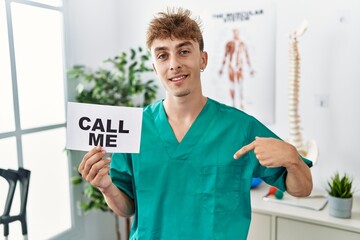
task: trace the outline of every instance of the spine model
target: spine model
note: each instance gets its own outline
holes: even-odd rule
[[[289,137],[288,142],[295,146],[301,155],[308,158],[314,162],[317,158],[318,153],[317,148],[315,141],[311,140],[304,142],[301,131],[299,108],[299,101],[300,79],[300,58],[298,46],[298,38],[303,35],[307,28],[307,22],[305,21],[298,30],[291,34],[289,40],[289,78],[288,101],[289,130]]]

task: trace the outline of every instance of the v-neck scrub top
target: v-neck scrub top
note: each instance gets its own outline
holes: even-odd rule
[[[250,186],[253,177],[261,178],[267,183],[285,191],[286,169],[282,167],[274,168],[267,168],[260,165],[252,150],[237,160],[233,158],[234,153],[242,147],[254,141],[256,136],[278,138],[274,133],[253,117],[237,109],[220,103],[209,98],[206,104],[180,143],[178,142],[168,121],[162,99],[144,108],[140,150],[140,154],[117,153],[113,154],[111,164],[110,175],[115,185],[135,201],[134,223],[132,227],[130,239],[179,240],[227,240],[231,239],[246,240],[251,219]],[[303,158],[307,165],[311,167],[311,161]]]

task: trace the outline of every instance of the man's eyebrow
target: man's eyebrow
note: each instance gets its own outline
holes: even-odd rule
[[[191,46],[192,48],[193,44],[189,41],[183,41],[185,42],[181,42],[174,47],[177,48],[177,49],[185,46]],[[169,50],[169,48],[164,46],[158,46],[160,47],[156,47],[154,50],[154,52],[164,51]]]
[[[166,47],[156,47],[154,50],[154,52],[162,51],[167,50],[169,49]]]
[[[180,48],[186,46],[193,46],[193,44],[189,41],[185,41],[183,42],[182,42],[176,45],[176,48]]]

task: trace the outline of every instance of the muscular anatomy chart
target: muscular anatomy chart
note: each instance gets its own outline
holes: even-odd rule
[[[243,95],[244,87],[244,64],[246,64],[249,70],[249,75],[252,76],[254,75],[254,71],[251,65],[249,52],[247,47],[245,43],[239,34],[239,29],[234,28],[232,31],[233,33],[233,38],[228,41],[225,45],[225,51],[221,69],[220,68],[219,74],[222,75],[225,66],[227,70],[227,75],[230,82],[230,86],[229,93],[232,100],[232,106],[237,107],[244,110],[244,93]]]
[[[203,24],[208,27],[204,30],[204,38],[208,39],[205,45],[205,50],[208,52],[209,58],[208,66],[202,74],[203,86],[203,90],[206,95],[223,103],[237,108],[257,118],[262,122],[266,124],[272,124],[274,120],[275,96],[275,39],[276,35],[275,26],[276,21],[275,8],[271,6],[263,7],[242,7],[237,4],[235,8],[228,8],[223,10],[219,9],[215,12],[207,12],[201,13]]]

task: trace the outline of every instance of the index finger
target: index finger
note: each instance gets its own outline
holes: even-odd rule
[[[233,157],[235,158],[233,159],[237,159],[239,158],[243,155],[252,150],[254,150],[255,146],[255,140],[249,144],[244,146],[235,153]]]

